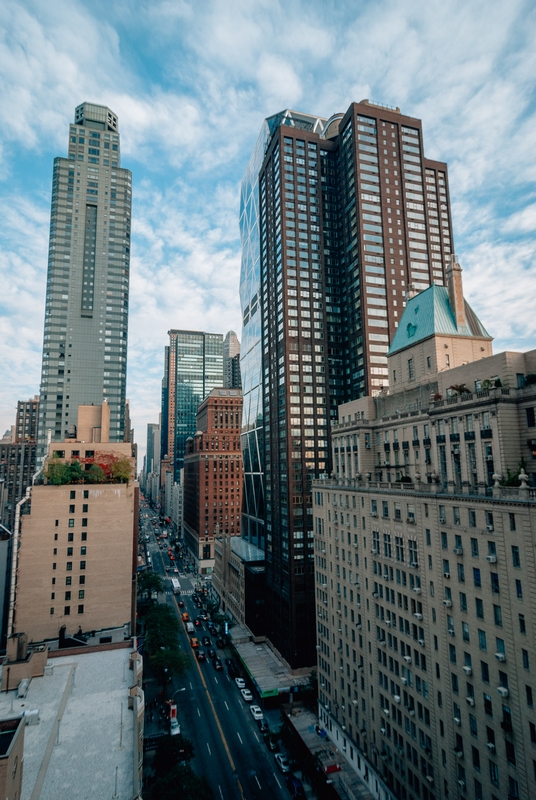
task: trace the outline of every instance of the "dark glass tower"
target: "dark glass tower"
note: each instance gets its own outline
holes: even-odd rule
[[[110,441],[124,441],[125,415],[131,215],[131,172],[120,167],[120,142],[117,117],[109,108],[84,102],[75,110],[75,122],[69,126],[68,157],[54,159],[50,236],[39,416],[39,457],[43,457],[49,432],[53,441],[60,441],[74,430],[79,405],[108,402],[110,409]]]
[[[315,664],[314,568],[311,479],[329,469],[329,423],[341,402],[380,392],[387,384],[386,352],[398,325],[410,285],[422,290],[433,281],[443,285],[446,259],[452,250],[446,164],[425,160],[420,120],[402,116],[399,110],[361,102],[328,120],[287,110],[265,121],[243,182],[241,215],[243,252],[241,293],[244,327],[242,342],[242,376],[244,392],[243,444],[245,480],[243,534],[253,540],[248,530],[265,528],[267,636],[294,669]],[[254,466],[255,446],[260,454]]]

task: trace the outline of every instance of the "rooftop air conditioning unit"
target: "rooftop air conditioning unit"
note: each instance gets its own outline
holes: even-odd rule
[[[448,630],[449,635],[453,637],[455,636],[455,632],[452,628]]]
[[[446,517],[440,517],[439,520],[440,523],[442,524],[446,524]]]
[[[409,664],[412,660],[411,656],[407,655],[404,657],[405,662]]]
[[[501,653],[495,653],[495,658],[500,662],[504,662],[506,661],[506,657],[505,654]]]
[[[352,700],[352,704],[355,706],[359,705],[358,704],[358,700]]]
[[[395,703],[399,704],[401,701],[401,697],[398,695],[394,695],[393,698],[395,702]]]
[[[445,599],[442,601],[444,606],[449,607],[453,606],[452,605],[452,600],[450,599]]]
[[[454,723],[458,726],[462,725],[461,724],[461,719],[457,717],[454,717]]]
[[[450,579],[450,573],[446,572],[444,574],[444,578],[446,579]]]
[[[423,619],[423,615],[422,614],[417,612],[418,613],[414,613],[414,618],[418,619],[416,620],[421,620]]]
[[[390,620],[386,620],[385,623],[386,626],[391,627],[391,622]]]
[[[322,586],[323,588],[327,588],[328,586],[328,584],[327,583],[323,583]]]
[[[359,602],[356,603],[357,608],[361,608],[361,603]]]
[[[461,548],[454,548],[453,551],[454,554],[458,555],[462,555],[463,553],[463,549]]]
[[[386,645],[386,640],[384,639],[378,641],[380,646],[385,647]]]
[[[408,681],[407,678],[403,677],[401,679],[403,685],[407,685]]]
[[[412,562],[411,561],[410,566],[413,568],[418,568],[418,562]]]
[[[497,558],[496,555],[490,555],[486,556],[486,561],[489,563],[495,563],[497,562]]]
[[[467,665],[462,667],[463,672],[468,676],[472,674],[472,667]]]
[[[509,693],[509,692],[508,688],[501,686],[499,687],[498,687],[497,691],[500,696],[504,698],[508,697]]]
[[[378,512],[376,511],[371,511],[370,514],[371,517],[378,517]]]
[[[473,697],[469,696],[466,698],[466,702],[471,706],[474,707],[475,705],[475,701]]]
[[[418,586],[414,587],[413,588],[413,592],[418,595],[419,595],[423,592],[422,591],[421,587],[416,587]]]
[[[491,524],[487,524],[486,526],[486,530],[490,532],[493,532],[494,530],[494,526]]]
[[[372,595],[373,598],[377,598],[379,597],[379,593],[377,592],[373,592]]]
[[[390,716],[390,712],[388,708],[385,708],[384,707],[383,712],[386,717],[388,717]]]
[[[326,553],[326,549],[322,549],[321,551],[324,555]]]
[[[491,752],[495,752],[496,748],[494,743],[488,741],[487,746],[490,751]]]
[[[419,639],[418,641],[419,645],[424,647],[425,645],[425,640],[423,639]]]

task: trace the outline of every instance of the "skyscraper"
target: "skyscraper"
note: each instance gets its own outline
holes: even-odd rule
[[[166,346],[165,371],[163,382],[161,435],[167,449],[164,457],[173,473],[175,482],[179,481],[180,472],[184,465],[184,458],[187,437],[195,435],[196,429],[196,417],[199,406],[214,388],[223,386],[223,335],[195,331],[169,330],[170,344]]]
[[[243,181],[241,219],[243,252],[241,294],[244,323],[243,344],[249,355],[242,360],[244,395],[243,438],[245,481],[244,534],[261,529],[253,515],[264,516],[265,533],[268,637],[292,667],[302,667],[315,662],[314,580],[311,478],[329,468],[329,418],[336,418],[338,404],[381,391],[388,383],[386,352],[397,328],[409,287],[421,291],[433,282],[444,285],[445,257],[451,254],[452,240],[446,164],[425,159],[420,121],[400,114],[400,110],[363,101],[328,119],[287,110],[266,120]],[[259,445],[263,465],[253,463],[255,444]],[[262,514],[264,490],[266,506]]]
[[[226,335],[223,344],[223,362],[224,388],[241,388],[240,359],[240,343],[236,334],[234,331],[229,331]]]
[[[50,236],[39,418],[39,456],[44,457],[49,430],[53,441],[61,441],[75,427],[79,405],[109,403],[111,420],[110,441],[119,442],[124,440],[131,212],[131,172],[120,167],[120,141],[117,116],[106,107],[85,102],[76,108],[74,123],[69,126],[68,156],[54,159]]]

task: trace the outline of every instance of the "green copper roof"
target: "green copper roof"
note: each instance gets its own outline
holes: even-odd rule
[[[392,354],[436,334],[459,336],[491,338],[468,303],[464,300],[466,320],[467,325],[458,327],[450,304],[448,288],[434,284],[409,300],[406,307],[388,353]]]

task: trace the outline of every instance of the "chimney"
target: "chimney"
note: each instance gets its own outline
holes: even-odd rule
[[[461,275],[462,271],[461,267],[458,262],[456,256],[452,253],[447,269],[447,283],[451,308],[455,319],[456,325],[458,329],[467,325],[465,313],[462,279]]]

